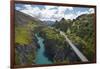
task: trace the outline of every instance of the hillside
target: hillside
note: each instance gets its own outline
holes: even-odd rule
[[[15,52],[16,56],[15,54],[15,64],[17,65],[22,64],[20,65],[27,64],[34,64],[35,54],[35,52],[37,48],[36,40],[34,35],[35,29],[39,26],[41,21],[40,21],[37,19],[30,16],[26,14],[15,10],[15,46],[16,44]]]
[[[55,23],[53,26],[54,27],[60,30],[65,32],[66,34],[66,36],[67,34],[70,40],[71,38],[71,40],[77,47],[78,48],[79,48],[90,61],[93,61],[94,57],[95,59],[94,55],[95,51],[94,50],[95,46],[94,48],[95,44],[94,46],[94,33],[95,35],[94,30],[94,23],[95,19],[94,21],[95,17],[94,19],[94,14],[85,14],[78,16],[76,19],[72,20],[65,20],[63,17],[61,21]]]
[[[24,25],[31,21],[38,23],[40,23],[40,21],[38,19],[28,15],[19,11],[15,10],[15,24],[20,25]]]

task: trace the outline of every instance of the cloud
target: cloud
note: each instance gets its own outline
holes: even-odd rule
[[[30,5],[24,5],[24,8],[26,9],[18,10],[29,15],[33,17],[39,17],[40,9],[38,7],[34,7],[34,8]]]
[[[74,19],[80,15],[85,14],[87,14],[94,13],[94,9],[92,8],[91,8],[87,10],[82,11],[78,9],[79,10],[75,11],[74,7],[70,7],[60,6],[49,6],[43,5],[45,6],[42,6],[46,8],[41,8],[41,7],[34,5],[36,6],[32,5],[25,5],[27,4],[23,5],[24,9],[20,8],[22,7],[16,6],[16,10],[18,10],[22,12],[32,16],[33,17],[35,17],[43,21],[45,20],[46,21],[51,20],[49,21],[53,21],[58,20],[58,21],[62,19],[63,18],[68,19],[72,19],[70,20]]]
[[[59,7],[58,8],[58,12],[59,14],[63,14],[66,10],[71,10],[69,11],[73,10],[73,7],[65,7],[61,6]]]
[[[46,9],[42,10],[41,13],[43,15],[41,19],[42,21],[45,20],[46,20],[46,21],[51,19],[52,21],[59,20],[64,17],[66,9],[67,10],[68,9],[72,10],[72,8],[63,7],[59,6],[61,7],[53,6],[46,6]],[[52,10],[52,8],[53,8],[53,9]],[[54,10],[54,8],[55,8],[55,9]],[[44,15],[45,15],[45,16],[44,17]]]
[[[24,9],[21,9],[21,7],[17,7],[16,5],[16,10],[18,10],[22,12],[32,16],[33,17],[39,18],[41,20],[52,20],[53,21],[61,19],[63,17],[64,17],[65,14],[64,13],[67,9],[71,10],[74,8],[70,7],[66,7],[58,6],[60,7],[54,6],[45,6],[45,8],[44,9],[40,9],[40,8],[35,6],[35,8],[33,4],[33,6],[31,5],[23,5]]]
[[[91,8],[87,10],[82,12],[83,11],[78,11],[77,16],[84,14],[89,14],[94,13],[94,8]]]
[[[95,12],[94,8],[90,8],[89,11],[90,13],[94,13]]]
[[[72,10],[73,10],[73,7],[67,7],[67,9]]]
[[[76,18],[76,15],[71,13],[72,14],[67,14],[65,15],[65,19],[71,19],[71,20]]]
[[[63,17],[66,19],[72,19],[70,20],[74,19],[83,14],[89,14],[94,13],[94,9],[92,8],[91,8],[88,10],[80,11],[80,10],[75,13],[77,14],[73,13],[67,14]]]
[[[24,5],[25,8],[29,10],[32,9],[33,9],[31,5]]]
[[[16,7],[16,10],[20,10],[22,8],[20,7]]]
[[[89,14],[89,12],[87,11],[82,11],[84,12],[78,11],[77,16],[84,14]]]
[[[57,7],[58,6],[44,6],[46,7],[44,8],[49,10]]]

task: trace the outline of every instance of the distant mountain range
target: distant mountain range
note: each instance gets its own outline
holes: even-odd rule
[[[56,22],[53,21],[42,21],[44,24],[52,26],[50,25],[52,25]]]

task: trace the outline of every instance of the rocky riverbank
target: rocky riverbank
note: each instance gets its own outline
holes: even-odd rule
[[[15,48],[16,46],[15,51],[15,59],[16,65],[22,65],[31,64],[35,64],[34,60],[35,62],[35,56],[37,48],[39,48],[39,47],[36,42],[37,41],[33,35],[32,42],[32,43],[25,45],[21,45],[17,43],[16,42]]]

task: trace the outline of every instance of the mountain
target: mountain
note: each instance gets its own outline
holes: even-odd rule
[[[56,22],[53,21],[43,21],[42,20],[43,24],[51,26],[52,25]]]
[[[38,18],[35,18],[22,12],[15,10],[15,25],[24,25],[31,21],[33,21],[33,22],[38,24],[42,24],[42,20],[41,22]]]
[[[71,29],[72,31],[72,33],[76,34],[79,38],[77,41],[80,43],[81,42],[80,46],[81,45],[82,48],[83,46],[83,50],[82,50],[85,55],[88,59],[88,60],[93,61],[95,58],[94,54],[95,56],[95,49],[94,51],[95,47],[94,43],[95,35],[94,37],[95,33],[94,27],[95,29],[94,25],[95,27],[95,19],[94,14],[82,14],[84,15],[79,15],[81,16],[77,17],[75,21],[73,21],[73,25]]]
[[[94,27],[95,23],[94,25],[95,21],[95,19],[94,14],[83,14],[79,16],[75,19],[73,20],[65,20],[63,17],[59,22],[55,21],[57,22],[52,26],[54,27],[58,29],[59,29],[67,34],[69,39],[71,39],[71,40],[79,49],[80,50],[82,51],[84,55],[88,58],[89,61],[93,61],[94,58],[95,60],[95,52],[94,48],[95,48],[94,42],[95,36],[94,38],[95,32]]]
[[[67,20],[63,18],[59,21],[56,21],[52,26],[65,32],[67,32],[67,30],[71,27],[72,21],[69,19]]]
[[[41,21],[36,18],[30,16],[26,14],[19,11],[15,10],[15,64],[17,65],[21,65],[30,64],[30,65],[35,63],[35,56],[36,52],[35,54],[37,47],[38,49],[38,45],[36,43],[35,34],[35,30],[40,24],[41,26]]]
[[[77,19],[73,21],[73,27],[72,25],[73,29],[73,32],[76,32],[77,35],[81,37],[84,37],[84,35],[88,35],[90,31],[91,33],[92,34],[94,26],[94,20],[95,22],[94,14],[82,14],[84,15],[80,15],[80,16],[76,18]],[[75,29],[75,27],[76,27],[76,28]],[[80,34],[81,34],[81,35],[80,36]]]

